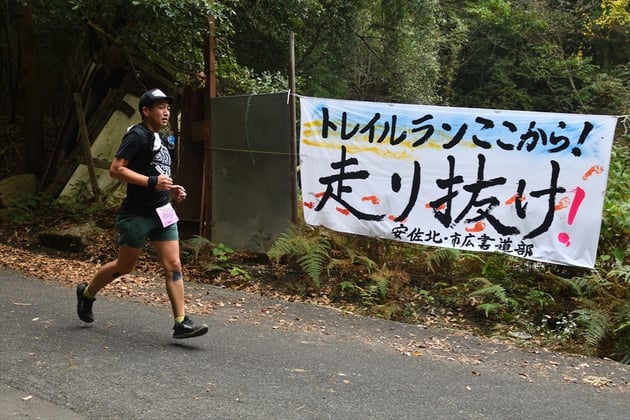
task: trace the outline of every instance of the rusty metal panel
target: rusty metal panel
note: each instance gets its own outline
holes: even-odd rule
[[[188,196],[184,202],[175,205],[180,220],[179,225],[180,235],[184,240],[200,232],[199,226],[202,200],[204,195],[203,171],[204,161],[204,141],[198,141],[199,132],[198,128],[204,125],[208,128],[200,132],[209,132],[209,120],[203,120],[204,107],[209,107],[209,101],[204,95],[203,90],[187,87],[182,95],[181,112],[181,120],[178,134],[174,159],[175,167],[175,182],[184,186]]]
[[[196,142],[191,139],[190,127],[182,122],[182,130],[179,134],[175,159],[176,168],[174,182],[184,186],[188,196],[184,202],[175,205],[180,221],[180,230],[182,223],[193,222],[196,226],[193,230],[198,233],[198,225],[200,217],[201,201],[202,200],[203,176],[204,143]],[[184,237],[191,236],[187,233]]]
[[[238,251],[266,252],[280,234],[286,231],[296,205],[294,194],[292,168],[288,93],[269,94],[211,98],[211,179],[212,203],[211,238],[213,242],[225,244]]]

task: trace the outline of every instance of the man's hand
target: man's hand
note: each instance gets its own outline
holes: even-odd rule
[[[187,195],[185,190],[182,186],[178,185],[171,185],[170,190],[172,199],[177,203],[180,203],[186,199]]]
[[[168,175],[160,174],[157,179],[157,183],[155,187],[155,190],[160,191],[165,191],[170,190],[173,186],[173,182],[171,178]]]

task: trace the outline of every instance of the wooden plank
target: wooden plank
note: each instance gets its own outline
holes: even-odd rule
[[[77,116],[79,124],[80,138],[83,147],[85,158],[87,162],[89,176],[94,196],[99,197],[100,193],[93,160],[91,153],[91,144],[89,138],[88,131],[81,101],[81,97],[79,92],[75,92],[73,95],[74,99]]]
[[[56,196],[60,190],[54,185],[59,185],[57,178],[59,171],[63,166],[68,157],[66,153],[67,145],[74,140],[71,135],[76,127],[76,114],[72,110],[72,106],[68,106],[62,126],[57,137],[53,151],[38,185],[38,190],[43,190],[47,193]],[[78,91],[82,92],[86,89],[92,76],[103,66],[91,60],[86,66],[79,84]]]
[[[109,169],[111,165],[111,161],[102,159],[92,159],[93,164],[95,168],[106,170],[110,170]],[[87,161],[83,158],[79,158],[77,163],[81,164],[88,165]]]
[[[123,99],[122,94],[118,93],[120,94],[113,100],[113,104],[117,110],[118,110],[124,113],[127,117],[130,117],[137,111]]]
[[[189,121],[192,130],[191,134],[191,142],[198,142],[209,143],[211,135],[210,128],[210,121],[206,120],[199,120],[195,121]]]

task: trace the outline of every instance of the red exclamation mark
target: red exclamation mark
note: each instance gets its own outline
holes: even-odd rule
[[[572,191],[574,192],[574,198],[571,202],[568,218],[568,224],[572,225],[574,221],[579,208],[585,197],[585,191],[579,187]],[[558,241],[564,244],[568,247],[571,245],[570,238],[569,234],[565,232],[561,232],[558,236]]]
[[[572,191],[575,193],[574,199],[572,201],[568,216],[568,225],[572,225],[578,210],[585,197],[585,191],[579,187]]]

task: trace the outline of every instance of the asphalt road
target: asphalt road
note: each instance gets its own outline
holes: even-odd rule
[[[4,313],[0,328],[0,419],[34,418],[56,419],[438,419],[630,419],[630,366],[607,360],[568,356],[546,351],[523,351],[504,343],[453,332],[360,317],[330,309],[280,301],[199,284],[187,284],[187,292],[201,293],[218,305],[213,315],[195,315],[194,320],[209,324],[209,335],[189,340],[171,339],[172,320],[168,306],[154,306],[132,300],[101,296],[95,304],[95,323],[87,325],[76,317],[74,289],[52,282],[44,282],[0,267],[0,303]]]

